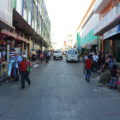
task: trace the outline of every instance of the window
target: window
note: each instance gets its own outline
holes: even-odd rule
[[[73,50],[69,50],[68,53],[68,54],[73,55],[77,54],[77,51]]]

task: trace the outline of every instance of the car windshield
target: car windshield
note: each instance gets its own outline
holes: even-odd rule
[[[61,53],[61,51],[56,51],[53,53]]]
[[[76,55],[77,53],[78,52],[74,50],[70,50],[69,49],[68,54],[72,55]]]

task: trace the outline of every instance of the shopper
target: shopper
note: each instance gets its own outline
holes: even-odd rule
[[[83,57],[83,73],[85,74],[86,69],[85,68],[85,62],[88,58],[87,54],[86,53]]]
[[[89,83],[91,74],[92,65],[92,61],[90,55],[89,55],[87,60],[85,62],[86,75],[85,77],[87,82],[88,81]]]
[[[20,62],[20,65],[19,69],[20,67],[21,79],[21,89],[24,89],[25,87],[25,79],[27,82],[29,86],[31,83],[30,79],[29,78],[29,77],[31,66],[30,62],[27,60],[26,55],[23,55],[22,58],[22,62]]]
[[[97,71],[98,67],[98,62],[99,58],[96,52],[93,56],[93,71]]]
[[[44,58],[44,54],[42,52],[40,55],[41,64]]]

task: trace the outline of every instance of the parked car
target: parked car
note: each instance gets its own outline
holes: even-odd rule
[[[63,59],[62,52],[60,50],[56,50],[55,52],[54,50],[53,59],[56,60],[57,59],[61,59],[62,60]]]
[[[66,61],[69,62],[78,62],[79,61],[79,57],[78,52],[76,49],[72,48],[73,49],[69,49],[67,52],[66,57]]]

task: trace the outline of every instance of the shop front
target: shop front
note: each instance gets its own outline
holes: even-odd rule
[[[106,48],[108,52],[112,51],[115,55],[118,62],[120,62],[120,25],[118,25],[116,26],[110,30],[103,34],[105,35],[103,35],[104,41],[104,49],[106,52]]]
[[[16,34],[6,30],[2,30],[0,33],[0,78],[2,78],[8,75],[8,71],[9,67],[8,68],[9,64],[9,62],[11,55],[11,51],[13,54],[13,52],[17,54],[17,55],[21,55],[25,54],[29,57],[30,52],[29,51],[30,42],[26,39],[20,36],[19,36]]]
[[[9,57],[10,47],[12,43],[13,38],[14,40],[13,36],[10,36],[3,34],[1,31],[0,36],[0,78],[2,78],[6,76],[7,76],[8,66]]]
[[[94,35],[94,29],[91,30],[91,31],[82,38],[79,36],[77,36],[78,43],[84,48],[88,51],[92,51],[97,52],[99,49],[99,42],[100,38],[99,37]]]

